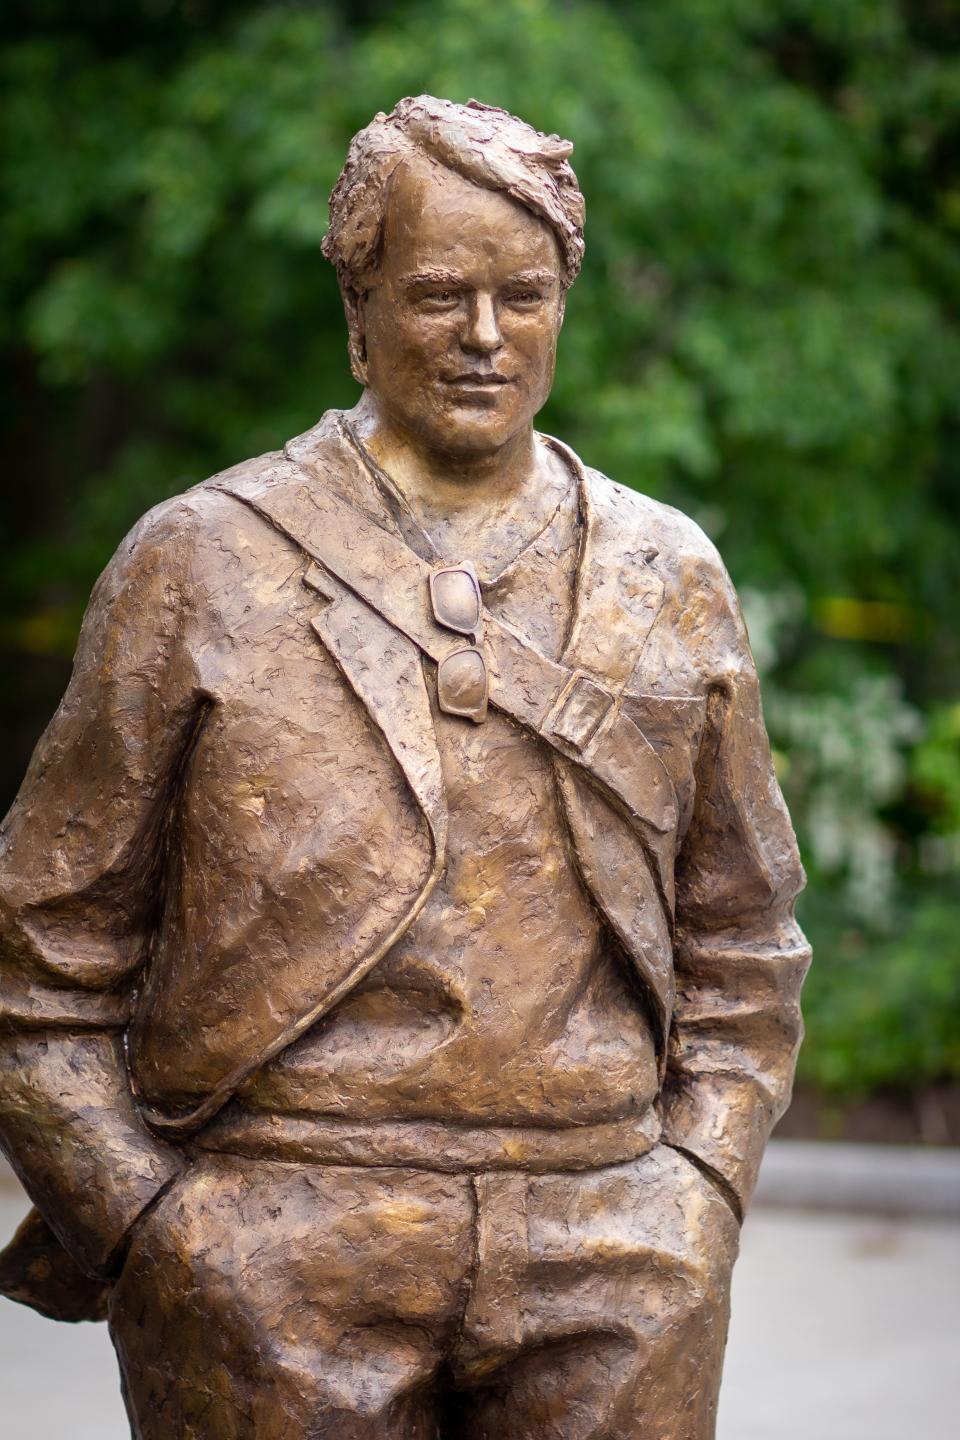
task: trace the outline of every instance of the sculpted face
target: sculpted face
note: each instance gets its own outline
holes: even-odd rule
[[[509,197],[476,186],[452,172],[425,159],[404,163],[396,173],[386,209],[382,267],[358,313],[367,355],[368,385],[389,417],[428,449],[452,456],[475,457],[494,453],[527,428],[547,399],[553,379],[557,340],[563,316],[560,256],[552,229]]]

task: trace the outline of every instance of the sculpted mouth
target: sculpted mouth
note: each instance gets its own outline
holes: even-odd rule
[[[453,385],[464,385],[482,387],[493,385],[500,385],[512,383],[511,378],[496,372],[465,372],[444,378],[446,383]]]

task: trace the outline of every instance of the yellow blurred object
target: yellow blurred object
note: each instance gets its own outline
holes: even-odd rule
[[[909,607],[891,602],[864,601],[848,597],[825,597],[814,605],[814,616],[822,633],[836,639],[856,639],[892,643],[906,640],[917,628],[918,613]]]
[[[24,617],[6,620],[0,629],[0,646],[9,651],[37,656],[69,659],[73,656],[83,610],[75,606],[51,606]]]

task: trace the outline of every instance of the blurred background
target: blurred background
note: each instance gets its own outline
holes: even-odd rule
[[[0,809],[12,799],[33,745],[61,695],[89,587],[127,529],[149,505],[309,426],[324,408],[354,401],[335,275],[319,255],[328,195],[353,132],[403,95],[423,91],[502,105],[575,141],[574,163],[588,203],[586,266],[570,297],[554,395],[539,423],[617,479],[691,513],[718,543],[744,601],[782,783],[797,826],[811,883],[799,910],[816,952],[805,998],[808,1029],[796,1099],[781,1136],[948,1147],[960,1141],[960,269],[960,12],[955,0],[469,0],[270,3],[266,0],[7,0],[0,23],[0,274],[5,474],[0,501],[0,694],[6,739],[0,758]]]

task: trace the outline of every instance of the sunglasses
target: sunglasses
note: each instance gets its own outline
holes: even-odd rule
[[[471,563],[467,562],[461,565],[442,567],[431,572],[429,579],[431,601],[434,617],[439,626],[469,638],[470,644],[454,650],[440,659],[437,672],[438,704],[444,713],[469,719],[478,724],[486,718],[489,693],[489,678],[486,660],[479,642],[482,613],[482,598],[479,580]]]

